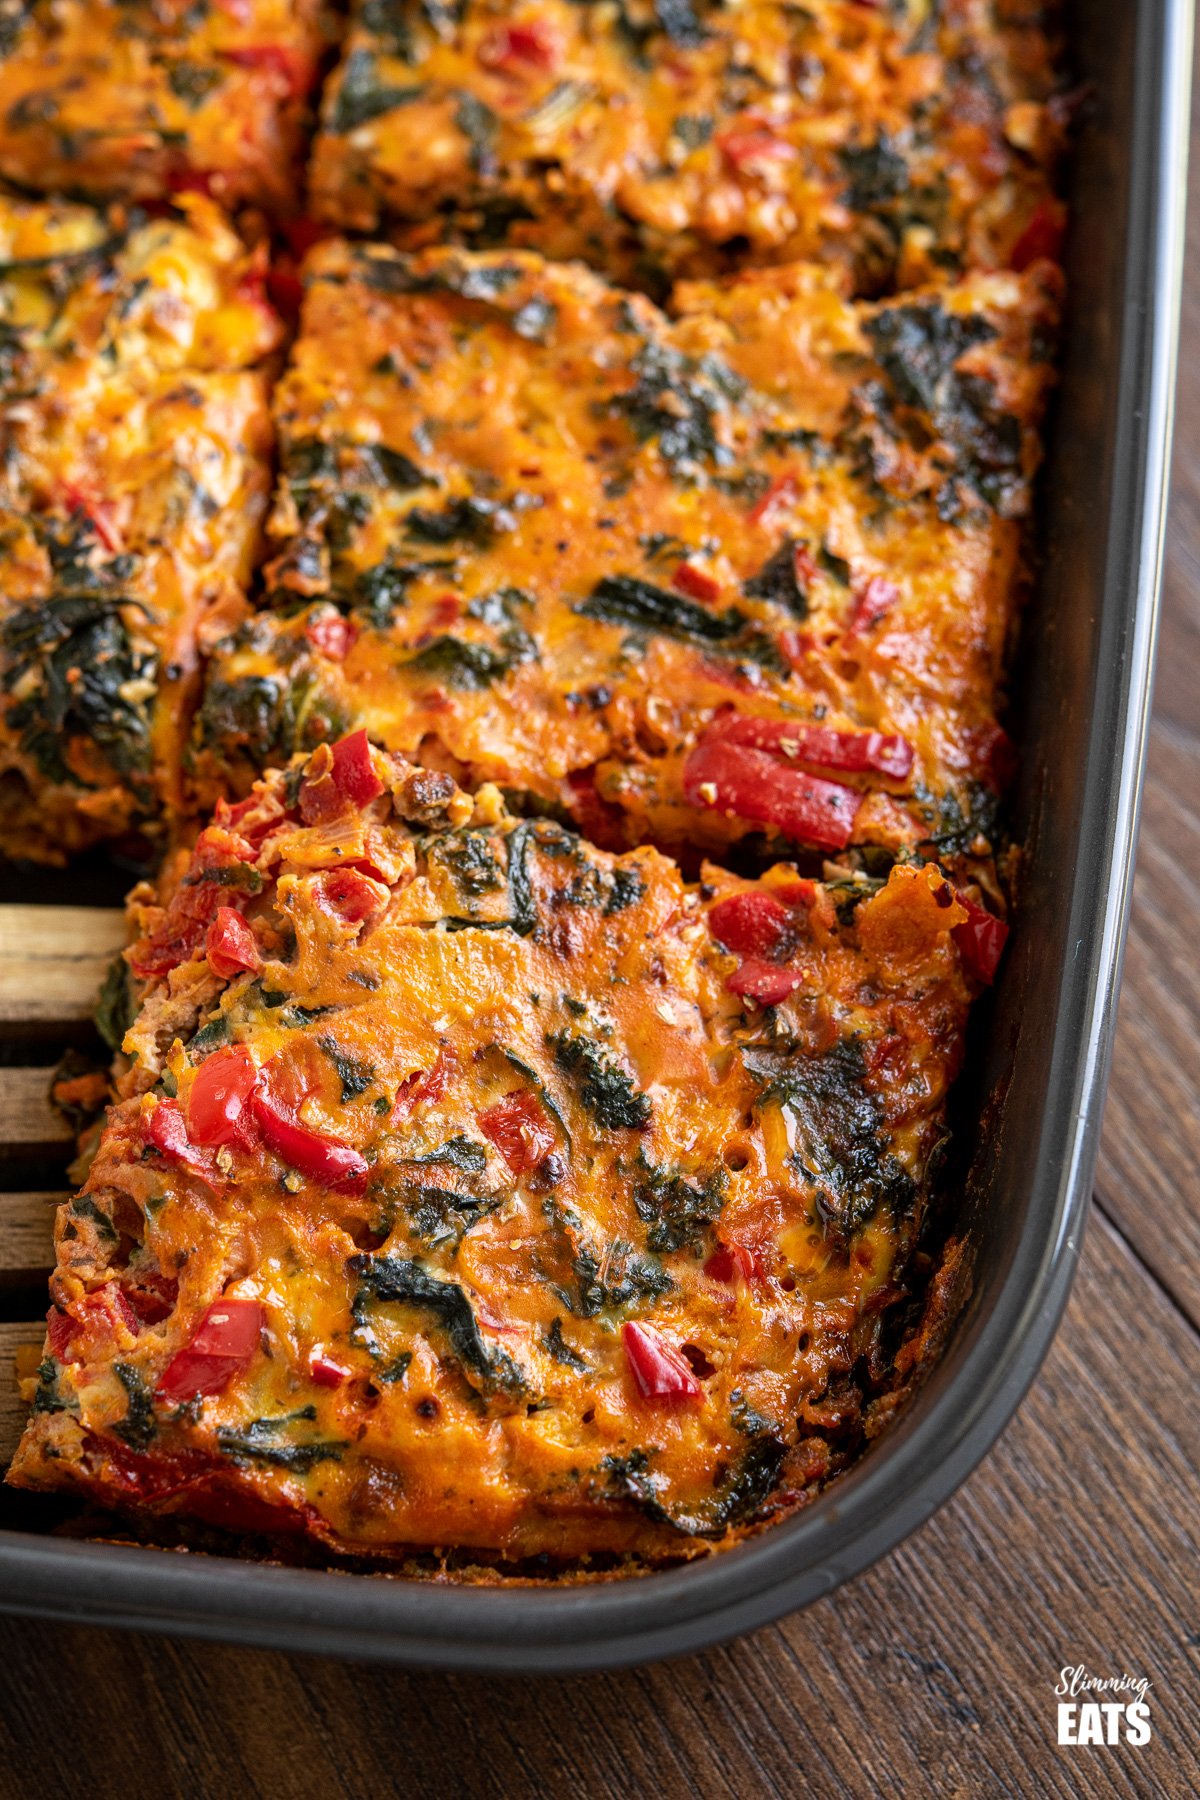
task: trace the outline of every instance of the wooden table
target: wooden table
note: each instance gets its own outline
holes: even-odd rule
[[[1200,665],[1200,146],[1192,170],[1193,269],[1184,311],[1179,422],[1164,631],[1133,923],[1096,1197],[1083,1264],[1066,1322],[1037,1384],[998,1447],[939,1517],[876,1568],[812,1609],[720,1650],[646,1671],[556,1680],[450,1678],[58,1626],[0,1620],[0,1794],[104,1797],[406,1795],[783,1795],[1189,1795],[1200,1792]],[[1153,1738],[1146,1748],[1058,1748],[1054,1686],[1064,1664],[1149,1677]]]

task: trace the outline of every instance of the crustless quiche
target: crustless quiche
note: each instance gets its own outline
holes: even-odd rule
[[[750,882],[709,867],[696,887],[653,848],[612,856],[553,822],[511,817],[488,786],[469,799],[449,780],[373,751],[360,731],[268,777],[237,807],[224,804],[163,892],[134,894],[135,941],[127,956],[141,1005],[125,1041],[127,1070],[82,1194],[59,1210],[49,1336],[14,1482],[309,1537],[353,1553],[452,1548],[507,1558],[677,1555],[788,1511],[844,1462],[892,1406],[898,1344],[914,1357],[913,1260],[975,974],[970,909],[934,864],[901,866],[856,894],[778,864]]]
[[[359,722],[383,745],[572,820],[603,842],[721,850],[739,842],[984,857],[1009,752],[995,712],[1012,612],[1060,283],[1054,266],[976,277],[888,302],[848,303],[822,271],[803,266],[677,289],[674,318],[582,270],[512,253],[427,252],[416,258],[337,243],[312,254],[300,337],[275,399],[282,472],[266,575],[266,607],[216,648],[196,729],[192,773],[207,800],[259,767]]]
[[[312,171],[313,208],[328,224],[370,232],[389,227],[408,247],[450,233],[477,245],[508,241],[559,258],[582,258],[617,279],[660,290],[676,278],[756,264],[817,258],[843,269],[866,292],[917,285],[966,268],[1021,267],[1058,244],[1063,218],[1050,184],[1064,128],[1055,65],[1039,8],[986,0],[813,0],[803,7],[784,0],[539,0],[534,4],[487,0],[415,5],[403,0],[360,0],[338,72],[328,85]]]
[[[163,805],[176,799],[190,697],[198,680],[201,633],[237,615],[252,570],[269,489],[271,433],[266,376],[257,366],[279,341],[279,325],[263,298],[263,255],[248,251],[208,201],[192,197],[179,215],[151,220],[139,214],[0,198],[0,844],[10,855],[50,857],[153,825]]]
[[[130,899],[130,945],[105,984],[113,1101],[81,1157],[82,1190],[58,1210],[48,1330],[12,1482],[111,1506],[194,1544],[197,1522],[264,1536],[269,1551],[495,1579],[630,1573],[729,1544],[806,1503],[888,1424],[936,1354],[970,1276],[937,1197],[969,1008],[1000,964],[1011,858],[996,820],[1014,755],[1003,725],[1007,656],[1029,578],[1027,528],[1062,299],[1055,172],[1069,109],[1044,11],[1009,0],[518,0],[356,0],[324,95],[303,199],[295,159],[325,28],[309,0],[206,0],[187,8],[38,0],[0,16],[0,170],[26,197],[0,197],[0,841],[10,854],[54,857],[106,838],[164,852]],[[43,188],[115,201],[108,211],[28,195]]]

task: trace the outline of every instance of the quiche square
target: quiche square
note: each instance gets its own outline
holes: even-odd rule
[[[806,264],[679,286],[668,313],[574,265],[551,265],[528,253],[436,250],[409,257],[386,248],[331,242],[310,254],[301,331],[274,400],[282,465],[261,609],[215,646],[193,744],[189,775],[208,804],[231,784],[243,792],[256,770],[361,724],[378,744],[448,772],[468,788],[486,782],[614,847],[650,841],[688,859],[741,847],[746,855],[863,856],[875,868],[900,855],[986,860],[1009,752],[997,717],[1006,649],[1024,582],[1023,535],[1061,284],[1054,265],[982,275],[882,302],[849,302],[829,274]]]
[[[418,6],[406,0],[360,0],[337,73],[327,86],[310,187],[316,216],[339,229],[388,234],[407,249],[453,236],[476,248],[507,242],[558,259],[583,258],[611,278],[662,296],[677,278],[811,258],[842,268],[858,292],[881,293],[976,268],[1023,267],[1058,244],[1063,215],[1052,188],[1065,125],[1055,46],[1040,7],[912,0],[881,6],[854,0],[750,0],[732,7],[705,0],[618,0],[601,6],[550,0],[512,6],[497,0]]]
[[[208,201],[193,197],[182,213],[156,219],[65,204],[0,199],[0,377],[4,397],[0,516],[0,841],[10,856],[56,859],[106,838],[137,841],[179,797],[182,754],[198,680],[204,629],[223,630],[244,605],[270,489],[272,435],[264,364],[280,338],[279,324],[263,299],[264,255],[248,251]]]
[[[314,0],[219,0],[197,6],[173,0],[34,0],[7,13],[0,27],[0,174],[27,190],[68,193],[96,200],[164,200],[186,191],[203,191],[231,209],[253,205],[277,214],[295,211],[299,194],[304,120],[325,44],[321,10]]]
[[[11,1482],[72,1492],[145,1518],[205,1521],[356,1556],[437,1555],[439,1567],[603,1571],[666,1563],[736,1539],[807,1502],[902,1402],[945,1317],[959,1249],[934,1279],[917,1249],[974,978],[963,940],[970,915],[937,866],[902,866],[853,895],[778,864],[753,882],[710,867],[696,886],[655,849],[607,854],[553,821],[513,818],[494,788],[467,797],[447,778],[371,748],[361,730],[267,776],[240,805],[222,803],[190,853],[134,896],[128,967],[136,1016],[124,1040],[123,1076],[82,1193],[59,1209],[48,1336]]]

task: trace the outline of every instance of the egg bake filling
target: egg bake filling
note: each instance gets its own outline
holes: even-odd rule
[[[916,1310],[918,1245],[975,973],[969,908],[936,864],[896,865],[885,882],[810,881],[782,862],[750,882],[709,865],[696,885],[654,848],[608,854],[552,820],[514,819],[493,787],[467,797],[447,778],[372,749],[361,731],[265,777],[237,807],[222,803],[191,854],[132,897],[134,1000],[118,1092],[81,1194],[59,1209],[48,1340],[12,1482],[77,1490],[103,1502],[306,1536],[336,1550],[375,1554],[452,1546],[502,1558],[676,1557],[785,1513],[806,1498],[888,1417],[929,1332]]]
[[[295,211],[300,195],[304,121],[327,41],[323,9],[313,0],[224,0],[28,0],[7,9],[0,25],[0,176],[33,191],[75,194],[97,200],[162,201],[190,192],[206,193],[231,210],[252,205],[280,215]]]
[[[586,271],[511,252],[429,251],[411,259],[383,248],[332,242],[310,254],[300,334],[273,402],[282,462],[261,609],[214,646],[187,772],[204,806],[289,754],[362,724],[378,744],[451,772],[465,785],[499,782],[522,809],[548,811],[614,848],[650,841],[677,854],[864,853],[878,872],[896,855],[942,855],[964,873],[989,862],[997,800],[1012,760],[996,711],[1024,573],[1023,542],[1062,283],[1055,265],[971,278],[887,302],[848,302],[828,274],[806,265],[679,287],[670,315]]]
[[[164,217],[0,196],[0,442],[0,847],[11,856],[56,859],[96,842],[156,830],[164,809],[179,804],[181,759],[198,681],[203,633],[219,634],[245,607],[270,489],[272,433],[265,362],[280,340],[280,324],[262,298],[266,251],[249,251],[210,202],[197,195]]]
[[[843,270],[859,291],[878,293],[922,284],[968,268],[1020,268],[1058,248],[1064,215],[1051,186],[1066,134],[1055,46],[1042,9],[982,0],[903,0],[884,6],[853,0],[749,0],[726,6],[707,0],[539,0],[536,5],[477,0],[417,7],[400,0],[360,0],[325,97],[310,179],[316,217],[338,229],[392,234],[407,248],[454,238],[478,247],[506,243],[589,262],[614,279],[662,293],[680,276],[710,275],[748,265],[816,259]]]

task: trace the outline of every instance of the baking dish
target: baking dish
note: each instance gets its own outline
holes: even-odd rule
[[[1016,729],[1025,757],[1013,824],[1027,848],[1016,936],[990,1017],[982,1021],[963,1116],[979,1120],[962,1219],[975,1247],[974,1288],[944,1356],[909,1411],[863,1461],[807,1511],[720,1557],[634,1580],[569,1587],[478,1587],[274,1568],[238,1561],[0,1530],[0,1607],[12,1611],[459,1669],[566,1672],[680,1654],[764,1623],[832,1589],[925,1520],[977,1463],[1017,1405],[1052,1337],[1075,1267],[1094,1161],[1127,913],[1155,634],[1178,307],[1192,15],[1184,0],[1095,0],[1074,35],[1076,67],[1088,94],[1076,155],[1069,273],[1072,297],[1062,390],[1043,489],[1044,568],[1014,678]]]

